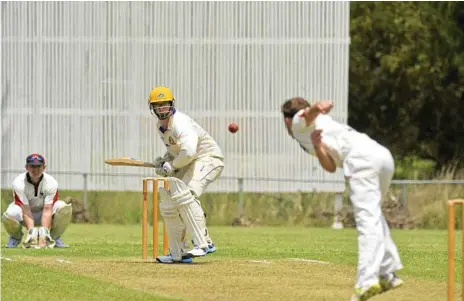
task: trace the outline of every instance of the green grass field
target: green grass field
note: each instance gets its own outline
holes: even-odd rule
[[[72,224],[63,237],[64,241],[70,245],[70,249],[4,249],[7,233],[2,229],[1,298],[6,301],[34,300],[61,301],[96,300],[100,301],[113,300],[246,300],[328,300],[349,300],[352,293],[356,273],[357,251],[356,231],[352,229],[336,230],[323,228],[285,227],[261,227],[251,228],[209,227],[218,249],[216,253],[195,260],[195,264],[185,265],[165,265],[141,261],[141,227],[134,225],[100,225]],[[395,300],[399,301],[446,300],[447,245],[446,240],[446,231],[430,230],[393,230],[393,238],[397,243],[405,268],[398,274],[406,280],[405,286],[371,299],[377,301]],[[456,252],[458,261],[455,266],[460,267],[461,250],[458,246]],[[458,283],[461,272],[456,268]],[[456,240],[460,240],[460,232]]]

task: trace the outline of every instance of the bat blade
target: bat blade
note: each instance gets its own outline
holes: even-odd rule
[[[110,165],[117,166],[125,166],[144,167],[154,167],[153,163],[144,161],[136,158],[126,157],[121,157],[119,158],[114,158],[105,160],[105,163]]]

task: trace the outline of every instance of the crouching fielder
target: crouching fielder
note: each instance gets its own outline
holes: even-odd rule
[[[390,151],[366,135],[358,132],[346,125],[333,120],[330,116],[326,115],[333,107],[332,101],[319,102],[311,106],[304,98],[294,98],[285,102],[282,107],[285,124],[289,134],[296,140],[305,151],[318,158],[319,162],[326,171],[335,172],[336,168],[343,168],[344,174],[350,188],[350,198],[353,206],[358,233],[358,261],[357,280],[351,301],[364,301],[375,295],[401,285],[403,281],[394,274],[403,267],[396,247],[390,235],[389,229],[382,212],[381,205],[382,199],[387,194],[392,178],[394,170],[394,162]]]
[[[157,261],[162,263],[185,262],[192,262],[191,257],[203,256],[209,253],[213,253],[216,249],[206,226],[206,218],[199,199],[208,185],[218,179],[224,167],[222,152],[214,139],[190,117],[176,110],[174,106],[175,99],[170,89],[166,87],[156,87],[150,92],[148,102],[151,113],[158,118],[157,126],[160,137],[167,149],[165,156],[156,158],[154,162],[156,174],[169,178],[169,192],[164,193],[160,192],[161,197],[169,200],[160,202],[160,211],[165,221],[169,239],[170,255],[157,257]],[[186,235],[188,231],[193,241],[193,248],[190,249]]]
[[[6,248],[16,248],[19,244],[23,236],[22,227],[25,226],[27,230],[27,235],[23,242],[23,248],[35,247],[36,248],[47,247],[51,248],[55,247],[62,248],[67,247],[60,238],[70,223],[72,212],[71,204],[66,204],[64,201],[58,200],[58,183],[52,176],[44,172],[46,167],[44,156],[37,154],[31,154],[26,159],[26,168],[27,172],[20,174],[13,182],[13,201],[8,207],[2,216],[2,224],[10,236]],[[37,229],[36,225],[41,225]]]

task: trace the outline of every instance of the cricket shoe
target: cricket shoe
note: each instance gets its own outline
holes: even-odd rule
[[[20,244],[21,240],[22,239],[13,238],[15,237],[10,236],[8,241],[5,247],[6,248],[18,248],[16,247]]]
[[[206,250],[204,249],[206,253],[207,254],[211,254],[215,252],[216,252],[217,249],[216,248],[214,244],[214,243],[210,242],[212,243],[208,243],[208,248]],[[198,248],[195,244],[193,240],[191,240],[193,246],[194,244],[194,248]]]
[[[194,247],[194,248],[188,251],[187,252],[186,256],[191,257],[200,257],[204,256],[209,253],[208,252],[209,248],[201,248],[197,246]]]
[[[180,261],[175,261],[171,255],[169,254],[170,255],[158,256],[156,259],[157,262],[166,264],[181,263],[191,263],[193,262],[192,258],[183,255]]]
[[[382,289],[382,293],[392,289],[398,288],[404,284],[404,281],[397,276],[396,275],[395,273],[391,273],[391,274],[383,276],[380,276],[379,281],[379,283]]]
[[[350,301],[364,301],[368,300],[373,297],[373,296],[378,295],[382,292],[382,289],[379,283],[375,283],[369,287],[362,289],[364,288],[359,288],[355,290],[355,294],[351,297]]]
[[[212,242],[209,246],[208,244],[208,248],[206,252],[207,254],[211,254],[215,252],[216,252],[216,248],[214,244]]]
[[[60,237],[57,237],[55,240],[55,246],[53,247],[58,248],[67,248],[70,246],[66,244],[65,244]]]

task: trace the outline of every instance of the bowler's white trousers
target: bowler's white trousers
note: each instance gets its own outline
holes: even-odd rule
[[[345,159],[343,168],[345,176],[349,184],[351,201],[353,206],[358,234],[358,264],[356,288],[366,288],[379,281],[377,277],[395,272],[403,267],[396,246],[391,237],[389,229],[381,209],[382,200],[386,195],[390,186],[394,171],[394,161],[389,150],[377,143],[368,146],[364,145],[354,148]]]

